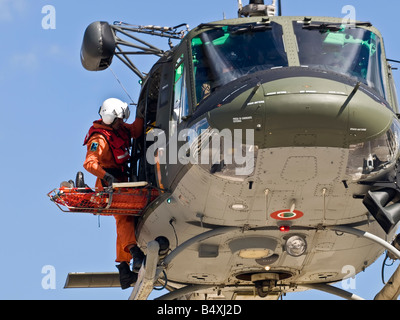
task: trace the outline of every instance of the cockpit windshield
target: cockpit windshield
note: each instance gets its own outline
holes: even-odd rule
[[[206,97],[217,88],[226,84],[240,77],[262,70],[278,67],[283,67],[288,66],[288,62],[283,42],[283,34],[282,27],[275,23],[247,24],[228,26],[222,26],[214,25],[212,29],[204,32],[193,38],[191,44],[195,79],[197,103]]]
[[[311,24],[305,24],[302,22],[293,22],[295,32],[298,46],[300,63],[302,66],[340,73],[353,78],[373,88],[383,97],[385,97],[385,89],[382,62],[382,46],[380,37],[368,30],[357,27],[351,28],[335,24],[331,25],[315,22]]]

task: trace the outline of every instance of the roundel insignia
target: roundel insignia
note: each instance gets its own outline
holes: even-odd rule
[[[289,210],[280,210],[275,212],[274,212],[270,215],[273,219],[280,220],[284,220],[282,221],[289,220],[293,220],[301,218],[304,215],[303,212],[302,212],[298,210],[294,210],[293,212]]]

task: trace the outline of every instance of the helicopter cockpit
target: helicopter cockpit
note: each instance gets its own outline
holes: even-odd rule
[[[340,22],[332,23],[313,21],[305,19],[303,20],[293,20],[290,26],[277,23],[273,21],[261,21],[237,25],[211,24],[205,24],[198,27],[200,32],[190,40],[195,88],[195,101],[197,106],[214,91],[231,82],[240,78],[260,71],[295,66],[317,70],[321,72],[339,74],[357,83],[361,83],[375,91],[375,95],[388,99],[388,82],[386,78],[383,55],[383,41],[379,35],[367,28],[372,26],[368,23],[358,23],[353,26],[344,25]],[[357,181],[368,176],[379,174],[383,169],[393,165],[399,151],[397,147],[400,134],[400,129],[395,125],[388,129],[387,134],[365,143],[354,144],[350,146],[350,159],[347,169],[347,173],[352,179]],[[296,41],[295,51],[288,51],[288,41],[289,37]],[[350,128],[350,131],[362,131],[364,128]],[[201,32],[202,27],[207,30]],[[355,135],[361,132],[351,133]]]

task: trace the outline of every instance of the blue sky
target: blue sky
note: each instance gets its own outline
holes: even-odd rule
[[[1,114],[0,141],[3,155],[0,159],[0,198],[1,202],[0,239],[0,299],[128,299],[130,292],[118,289],[63,289],[67,273],[73,271],[97,272],[102,271],[115,271],[115,223],[112,217],[102,217],[98,227],[98,218],[91,215],[62,213],[49,201],[46,194],[63,180],[74,179],[76,172],[82,169],[86,151],[82,144],[85,135],[93,120],[97,119],[98,106],[108,97],[117,97],[127,101],[126,96],[110,71],[88,72],[80,64],[80,47],[85,28],[93,21],[101,20],[111,22],[118,20],[140,25],[152,24],[166,26],[173,26],[185,22],[193,28],[200,23],[222,19],[224,13],[227,18],[236,18],[237,0],[199,1],[178,0],[160,1],[117,0],[113,1],[9,0],[0,0],[0,80]],[[283,14],[288,15],[313,15],[342,17],[342,6],[353,5],[356,9],[357,19],[370,21],[383,32],[388,57],[400,60],[400,46],[396,26],[400,5],[398,1],[381,1],[387,5],[379,6],[375,0],[318,1],[314,0],[283,0]],[[356,277],[356,288],[353,292],[368,299],[372,299],[382,286],[380,274],[383,255],[375,264]],[[138,78],[115,59],[112,68],[136,102],[139,89]],[[46,5],[52,5],[56,11],[55,29],[43,29],[42,20],[45,16],[41,9]],[[46,289],[42,287],[44,266],[53,266],[56,273],[56,289]],[[330,299],[335,297],[315,291],[287,295],[284,299]],[[147,71],[152,63],[146,59],[139,64],[143,71]],[[85,172],[86,182],[94,186],[94,178]],[[386,279],[395,271],[393,267],[387,269]],[[167,42],[163,40],[156,44],[167,49]],[[397,70],[396,79],[400,83],[399,74]]]

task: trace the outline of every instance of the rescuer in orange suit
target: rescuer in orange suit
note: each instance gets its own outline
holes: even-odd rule
[[[96,188],[100,189],[110,186],[115,182],[124,182],[128,181],[127,165],[130,158],[129,149],[132,138],[137,138],[142,134],[143,124],[143,117],[138,109],[135,120],[131,125],[123,121],[129,118],[130,111],[127,104],[118,99],[111,98],[104,101],[99,111],[101,119],[93,122],[93,124],[85,138],[84,144],[87,148],[86,159],[83,166],[89,172],[97,177],[96,184]],[[116,242],[116,262],[120,263],[117,267],[119,271],[121,286],[122,289],[126,289],[137,280],[137,273],[144,259],[144,255],[136,243],[134,221],[133,216],[121,215],[114,215],[116,222],[117,239]],[[132,271],[130,270],[129,263],[133,257]]]

